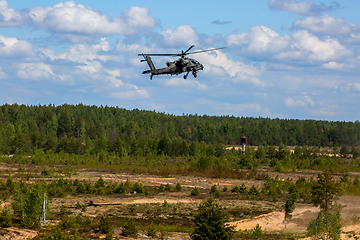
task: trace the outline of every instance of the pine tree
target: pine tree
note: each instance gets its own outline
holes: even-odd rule
[[[199,205],[198,212],[193,218],[193,222],[195,223],[195,231],[190,234],[191,239],[196,240],[203,240],[207,239],[218,240],[228,240],[233,238],[234,232],[234,227],[227,224],[228,218],[227,214],[223,212],[223,208],[218,203],[214,202],[213,198],[209,198],[207,201]]]
[[[283,207],[285,211],[285,220],[284,218],[285,225],[285,229],[286,227],[287,221],[289,218],[290,220],[292,216],[291,214],[295,208],[295,204],[297,199],[297,192],[294,191],[290,193],[289,197],[284,204]]]
[[[321,174],[318,174],[318,181],[314,183],[311,193],[312,193],[312,203],[316,206],[320,206],[320,209],[324,209],[326,213],[331,207],[334,201],[336,201],[339,196],[340,196],[341,192],[342,191],[339,183],[333,180],[331,175],[329,172],[325,172]]]
[[[326,212],[325,210],[321,210],[318,216],[310,221],[309,225],[307,228],[307,236],[313,236],[317,239],[328,239],[339,240],[340,238],[342,224],[341,223],[341,207],[334,212]]]

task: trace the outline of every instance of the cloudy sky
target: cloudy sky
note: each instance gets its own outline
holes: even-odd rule
[[[336,121],[357,121],[360,117],[360,4],[359,0],[257,0],[234,0],[222,1],[200,0],[194,1],[134,0],[130,1],[90,0],[61,1],[55,0],[10,0],[0,0],[0,104],[76,104],[117,106],[128,109],[136,108],[172,114],[225,115],[295,119],[312,119]],[[199,72],[197,79],[190,75],[185,81],[182,76],[154,76],[152,81],[141,72],[149,68],[136,54],[141,53],[177,53],[195,44],[194,50],[203,50],[215,47],[227,47],[223,50],[190,55],[204,65],[204,70]],[[166,57],[152,57],[156,68],[164,67],[166,62],[177,59]]]

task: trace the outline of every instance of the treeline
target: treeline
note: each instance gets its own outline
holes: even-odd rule
[[[178,116],[155,112],[135,109],[127,110],[119,107],[75,105],[69,105],[65,104],[60,106],[48,105],[31,106],[12,104],[0,105],[0,153],[7,154],[15,153],[18,149],[24,152],[32,152],[37,149],[51,150],[55,152],[65,151],[69,153],[82,154],[86,152],[92,154],[106,151],[129,155],[145,155],[150,153],[154,154],[177,155],[179,151],[191,151],[191,143],[204,143],[208,145],[233,145],[240,144],[240,139],[244,134],[248,139],[248,145],[278,145],[282,144],[292,146],[300,145],[317,146],[360,146],[360,122],[338,122],[307,120],[233,117],[235,116],[210,116],[186,115]]]

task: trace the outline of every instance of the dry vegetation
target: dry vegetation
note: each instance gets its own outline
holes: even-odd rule
[[[264,179],[213,178],[198,176],[171,175],[166,177],[146,174],[140,174],[123,171],[117,173],[112,170],[102,169],[82,168],[74,166],[68,167],[60,165],[51,167],[28,164],[24,165],[1,163],[0,168],[1,180],[6,184],[10,176],[16,182],[22,179],[30,184],[39,180],[44,181],[49,185],[53,180],[66,179],[71,180],[74,186],[74,181],[88,182],[94,185],[102,178],[106,186],[115,183],[128,183],[130,187],[126,189],[125,193],[108,193],[105,188],[103,193],[82,194],[75,191],[77,187],[73,186],[60,197],[56,194],[49,196],[50,212],[47,217],[47,226],[30,229],[25,229],[17,218],[13,222],[13,227],[2,229],[0,233],[2,239],[25,239],[25,236],[32,238],[38,233],[37,238],[41,239],[61,224],[67,221],[68,226],[60,228],[69,233],[92,239],[106,238],[106,234],[99,230],[99,216],[107,216],[113,228],[113,237],[122,237],[124,223],[129,219],[134,219],[139,229],[138,239],[148,239],[149,231],[154,225],[159,238],[164,237],[171,239],[190,239],[189,234],[193,229],[192,216],[196,212],[198,205],[210,196],[215,196],[216,201],[219,201],[229,215],[229,219],[239,233],[235,235],[235,239],[254,239],[252,233],[258,224],[262,229],[264,239],[285,239],[304,238],[306,229],[311,218],[316,217],[320,209],[309,204],[298,201],[292,218],[288,224],[287,229],[284,229],[284,214],[282,207],[286,195],[279,195],[277,199],[267,198],[261,195],[242,194],[231,191],[231,187],[245,185],[248,190],[254,185],[259,191],[264,183]],[[338,201],[345,206],[342,211],[343,229],[342,239],[356,239],[360,231],[360,220],[359,216],[360,196],[344,196]],[[277,173],[266,172],[271,177],[278,175],[279,179],[291,179],[295,181],[301,177],[309,178],[318,176],[316,171],[301,171]],[[3,206],[10,204],[12,198],[8,189],[0,190],[4,200]],[[139,193],[132,190],[132,186],[136,183],[143,185],[143,192]],[[209,193],[213,185],[217,186],[220,196]],[[196,187],[200,190],[200,195],[192,197],[191,192]],[[82,224],[74,224],[69,220],[82,219]],[[182,187],[181,191],[176,191],[175,186],[179,183]],[[262,177],[266,170],[259,170]],[[350,174],[351,179],[355,174]]]

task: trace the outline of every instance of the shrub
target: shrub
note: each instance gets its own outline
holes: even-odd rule
[[[228,188],[229,187],[225,186],[223,188],[223,192],[227,192]]]
[[[239,192],[239,187],[236,185],[232,187],[231,190],[232,193],[236,193]]]
[[[60,213],[58,214],[62,215],[66,215],[67,213],[66,206],[62,204],[60,207]]]
[[[143,185],[141,183],[135,182],[137,183],[134,183],[132,187],[132,191],[136,191],[138,193],[142,193],[144,192]]]
[[[259,192],[255,186],[254,185],[250,187],[252,188],[249,189],[249,194],[252,195],[258,195],[259,193]]]
[[[191,191],[191,195],[194,196],[199,196],[200,194],[200,192],[198,188],[197,187],[193,187],[195,188]]]
[[[157,229],[155,225],[151,224],[148,229],[147,234],[148,237],[152,238],[156,238],[157,236]]]
[[[234,230],[234,226],[229,226],[226,222],[228,221],[228,217],[226,213],[224,213],[223,208],[210,197],[207,201],[199,205],[198,213],[194,215],[193,221],[195,225],[195,230],[190,235],[191,239],[197,240],[210,239],[219,239],[228,240],[232,239],[235,232]]]
[[[180,183],[177,183],[175,187],[175,191],[181,191],[182,189],[182,187]]]
[[[216,197],[220,197],[221,194],[219,190],[218,190],[216,185],[213,185],[210,190],[210,194],[212,194]]]
[[[239,193],[247,193],[247,189],[244,183],[242,183],[238,190]]]
[[[262,237],[263,233],[263,232],[260,225],[258,223],[255,228],[252,230],[252,234],[251,234],[254,240],[255,239],[260,239]]]
[[[0,210],[0,227],[6,228],[11,226],[12,224],[11,213],[9,208],[5,207]]]
[[[130,212],[134,212],[135,210],[136,204],[129,204],[129,208]]]
[[[81,209],[81,205],[77,200],[76,206],[75,204],[75,209]]]
[[[136,238],[138,235],[138,227],[134,219],[133,218],[129,218],[125,223],[123,226],[122,235],[126,237],[130,236],[134,238]]]
[[[113,227],[109,218],[106,214],[104,214],[100,216],[99,225],[99,230],[103,233],[107,234],[107,233],[111,232]]]
[[[159,188],[158,189],[159,192],[165,192],[165,188],[163,184],[160,184]]]
[[[97,182],[96,182],[94,186],[96,187],[94,188],[98,188],[106,186],[105,185],[105,183],[102,177],[100,177]]]
[[[165,187],[165,191],[171,191],[171,186],[168,182]]]

